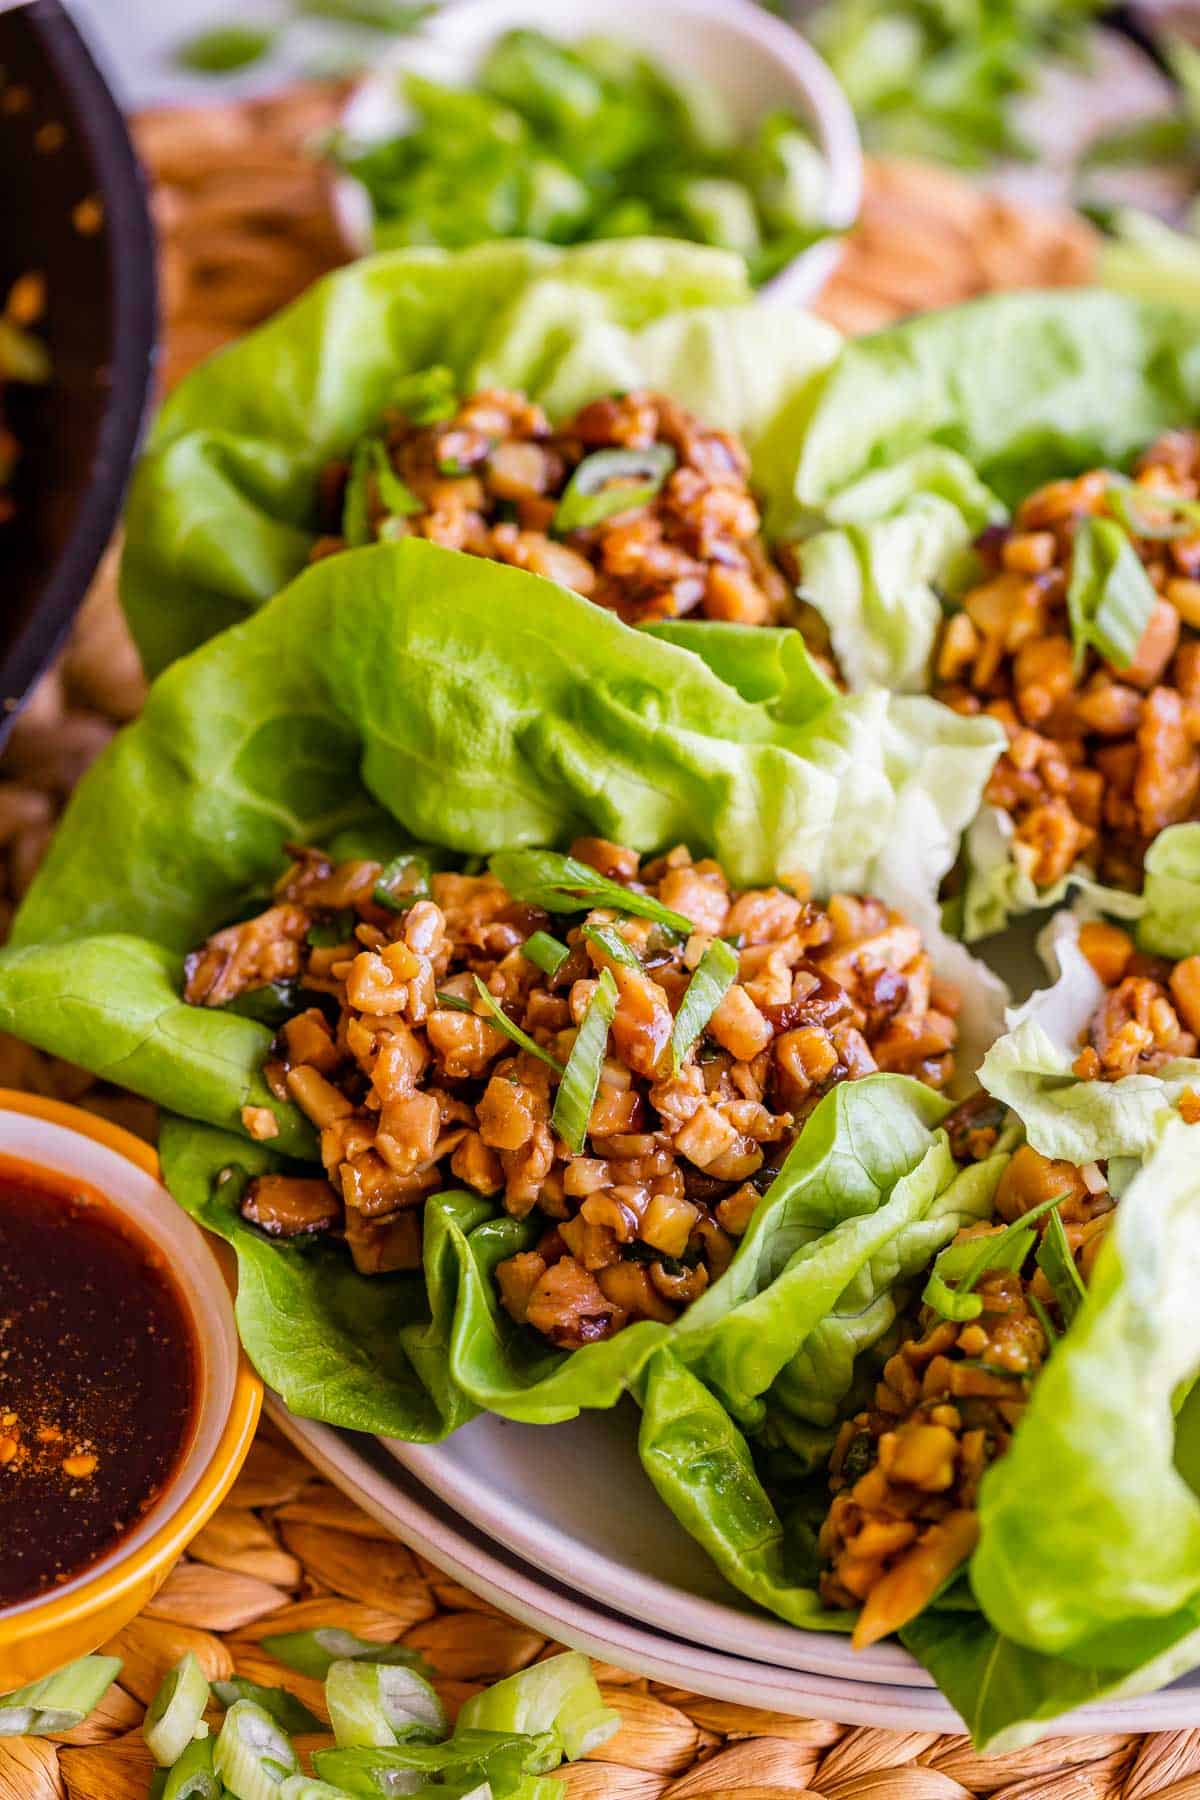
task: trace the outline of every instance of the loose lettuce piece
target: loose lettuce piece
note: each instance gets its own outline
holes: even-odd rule
[[[1200,1501],[1175,1466],[1175,1404],[1200,1369],[1200,1311],[1194,1302],[1200,1275],[1200,1133],[1176,1119],[1168,1124],[1151,1159],[1125,1191],[1096,1264],[1084,1306],[1041,1373],[1009,1452],[985,1475],[979,1502],[981,1537],[971,1565],[971,1586],[995,1629],[1042,1654],[1063,1656],[1085,1669],[1134,1671],[1163,1645],[1155,1635],[1172,1614],[1193,1606],[1200,1592]]]
[[[1170,827],[1160,833],[1146,855],[1142,911],[1136,928],[1139,946],[1150,953],[1178,960],[1200,953],[1200,822]]]
[[[932,445],[891,466],[860,477],[813,514],[798,549],[801,593],[825,619],[840,670],[852,689],[879,683],[901,692],[925,689],[942,614],[941,590],[958,587],[955,571],[966,566],[972,540],[985,525],[1003,516],[1003,507],[959,453]]]
[[[303,568],[316,534],[317,477],[322,466],[374,428],[406,377],[444,364],[467,390],[485,385],[521,386],[558,413],[606,391],[650,380],[715,422],[744,432],[756,457],[756,480],[769,494],[788,490],[798,444],[798,429],[788,422],[841,343],[833,328],[789,309],[745,306],[750,290],[740,257],[668,240],[627,240],[561,250],[524,242],[493,243],[457,253],[412,248],[366,259],[321,281],[291,307],[193,372],[165,402],[131,488],[122,571],[122,603],[150,674],[276,594]]]
[[[1152,1150],[1183,1089],[1200,1082],[1200,1059],[1176,1059],[1154,1075],[1131,1075],[1114,1082],[1081,1080],[1072,1072],[1082,1035],[1106,990],[1078,946],[1079,914],[1064,912],[1057,915],[1043,935],[1042,948],[1056,979],[1010,1015],[1009,1029],[988,1052],[978,1074],[983,1086],[1018,1114],[1030,1142],[1041,1154],[1079,1164],[1108,1158],[1142,1157]]]

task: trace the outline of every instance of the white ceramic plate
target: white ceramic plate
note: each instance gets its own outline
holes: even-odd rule
[[[551,1428],[517,1424],[491,1415],[480,1416],[437,1447],[385,1441],[388,1452],[459,1517],[557,1581],[632,1618],[652,1619],[657,1627],[688,1642],[785,1668],[845,1680],[931,1689],[933,1679],[899,1646],[888,1642],[857,1653],[841,1633],[799,1630],[761,1612],[729,1585],[656,1494],[637,1458],[637,1410],[630,1400],[610,1412],[592,1412]]]
[[[398,1537],[460,1583],[523,1622],[561,1642],[636,1673],[707,1696],[797,1716],[889,1729],[960,1732],[964,1724],[936,1689],[844,1680],[701,1648],[585,1600],[459,1521],[371,1438],[292,1418],[276,1399],[267,1398],[271,1417],[325,1475]],[[1079,1710],[1050,1726],[1051,1734],[1177,1730],[1200,1725],[1200,1674],[1152,1695]],[[639,1620],[656,1617],[654,1604],[645,1593],[635,1613]]]

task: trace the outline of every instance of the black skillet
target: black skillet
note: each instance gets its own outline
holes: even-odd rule
[[[117,519],[151,389],[156,321],[154,244],[145,184],[123,117],[79,32],[58,0],[31,0],[8,10],[0,0],[0,297],[20,274],[35,270],[45,276],[47,306],[37,330],[48,346],[54,370],[46,388],[5,387],[4,415],[23,447],[15,481],[16,516],[0,527],[0,746],[30,688],[61,646]]]

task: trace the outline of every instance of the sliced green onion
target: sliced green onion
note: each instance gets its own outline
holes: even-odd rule
[[[394,912],[401,913],[409,909],[416,901],[429,895],[429,865],[425,858],[410,854],[401,854],[388,863],[382,871],[373,889],[373,898],[376,903]]]
[[[430,1683],[412,1670],[401,1666],[349,1659],[333,1663],[326,1677],[326,1700],[336,1741],[340,1748],[388,1747],[407,1739],[434,1741],[446,1732],[446,1719],[442,1705]]]
[[[551,978],[555,976],[570,954],[569,947],[548,933],[540,930],[534,932],[521,948],[523,955]]]
[[[251,1700],[271,1716],[282,1730],[290,1734],[320,1733],[326,1729],[325,1724],[287,1688],[261,1686],[241,1676],[212,1683],[212,1690],[223,1707],[228,1708],[239,1700]]]
[[[1086,1288],[1078,1269],[1059,1214],[1056,1210],[1051,1215],[1037,1252],[1036,1261],[1050,1285],[1065,1325],[1069,1328],[1086,1296]]]
[[[1053,1324],[1045,1307],[1035,1294],[1029,1292],[1028,1299],[1030,1306],[1038,1320],[1045,1336],[1048,1352],[1059,1340],[1059,1334],[1055,1329]]]
[[[1131,665],[1157,602],[1156,592],[1127,532],[1114,519],[1090,518],[1081,525],[1075,536],[1067,600],[1077,675],[1081,672],[1089,644],[1117,668]]]
[[[163,1800],[167,1778],[167,1771],[162,1769],[155,1769],[151,1776],[150,1784],[147,1794],[147,1800]]]
[[[630,916],[647,918],[685,939],[696,929],[692,920],[666,907],[651,896],[632,891],[573,858],[549,851],[529,849],[495,853],[489,860],[489,868],[514,898],[555,913],[577,913],[602,906]]]
[[[982,1302],[971,1291],[985,1273],[992,1270],[1020,1269],[1038,1235],[1032,1230],[1033,1222],[1060,1204],[1068,1195],[1066,1190],[1034,1206],[1001,1232],[951,1245],[938,1256],[922,1296],[923,1302],[948,1319],[962,1321],[978,1317],[982,1310]],[[948,1284],[949,1279],[956,1282],[952,1289]]]
[[[605,449],[590,454],[577,465],[555,511],[551,528],[559,534],[593,526],[614,515],[647,504],[657,496],[676,463],[675,451],[665,444],[654,444],[642,449]]]
[[[463,1012],[473,1012],[473,1008],[470,1003],[460,996],[446,991],[439,990],[434,993],[438,1007],[442,1009]]]
[[[413,1668],[426,1677],[431,1673],[424,1657],[398,1643],[384,1643],[362,1638],[344,1629],[328,1626],[298,1632],[272,1635],[262,1638],[262,1647],[284,1666],[317,1680],[324,1680],[334,1662],[341,1660],[369,1660],[376,1663]],[[458,997],[446,995],[445,1002]]]
[[[0,1697],[0,1736],[34,1736],[68,1731],[83,1722],[97,1706],[121,1670],[121,1659],[97,1655],[84,1657],[25,1687]]]
[[[287,1777],[279,1791],[279,1800],[353,1800],[344,1788],[335,1787],[321,1780],[301,1774]]]
[[[200,1730],[210,1694],[209,1683],[194,1653],[189,1651],[164,1677],[146,1715],[142,1728],[145,1741],[156,1764],[167,1769],[175,1764],[193,1738],[206,1734]]]
[[[562,1763],[562,1745],[556,1733],[524,1734],[459,1728],[449,1740],[435,1744],[410,1742],[392,1747],[360,1747],[317,1750],[312,1757],[318,1776],[346,1789],[349,1794],[378,1800],[379,1795],[436,1793],[448,1787],[460,1793],[467,1783],[489,1782],[497,1795],[508,1797],[524,1777],[540,1775]],[[432,1782],[428,1790],[421,1784],[421,1776]]]
[[[348,548],[363,547],[371,541],[371,533],[367,491],[367,478],[371,465],[370,439],[362,439],[354,447],[344,495],[341,528],[341,534]]]
[[[677,1074],[689,1051],[701,1036],[737,976],[739,965],[738,953],[722,939],[715,939],[707,947],[685,990],[672,1030],[671,1048],[673,1072]]]
[[[353,1800],[344,1788],[335,1787],[321,1780],[301,1774],[287,1777],[279,1791],[279,1800]]]
[[[983,1303],[977,1294],[951,1288],[934,1268],[928,1279],[922,1295],[922,1302],[944,1318],[957,1322],[966,1322],[978,1317],[982,1313]]]
[[[597,946],[610,960],[627,968],[640,969],[642,965],[632,948],[614,927],[605,925],[586,925],[583,929],[583,937]]]
[[[596,987],[582,1021],[556,1094],[551,1120],[552,1128],[575,1155],[581,1153],[586,1137],[591,1111],[595,1101],[607,1049],[609,1031],[616,1009],[618,994],[616,981],[608,968],[601,971]]]
[[[246,990],[215,1010],[254,1020],[259,1023],[276,1028],[303,1008],[302,985],[299,981],[285,978],[256,988]]]
[[[213,1751],[213,1769],[236,1800],[278,1800],[279,1790],[286,1777],[299,1771],[298,1759],[289,1738],[264,1709],[247,1700],[239,1700],[227,1712]]]
[[[457,409],[458,393],[457,381],[452,369],[442,365],[435,365],[425,370],[414,372],[401,380],[393,392],[392,403],[410,423],[421,426],[439,422],[453,416]]]
[[[564,1755],[571,1761],[585,1755],[611,1736],[619,1727],[619,1714],[605,1706],[587,1657],[578,1652],[567,1652],[537,1663],[469,1698],[461,1709],[456,1726],[456,1737],[468,1730],[537,1733],[553,1731],[561,1742]]]
[[[342,535],[349,548],[362,547],[372,541],[369,484],[373,477],[379,501],[390,517],[405,517],[423,511],[423,503],[394,472],[385,443],[379,437],[367,437],[359,441],[354,448],[343,502]]]
[[[370,438],[371,472],[374,476],[378,495],[389,516],[400,517],[412,516],[424,511],[424,503],[397,474],[392,464],[386,443],[381,438]]]
[[[226,1791],[219,1776],[214,1772],[214,1742],[208,1738],[193,1740],[184,1750],[171,1769],[164,1772],[163,1800],[220,1800]]]
[[[1124,480],[1111,486],[1106,495],[1107,504],[1119,523],[1133,536],[1152,541],[1165,541],[1194,534],[1200,527],[1200,501],[1170,491],[1149,489],[1131,481]],[[1144,504],[1151,509],[1168,515],[1165,520],[1151,520],[1138,510],[1139,504]]]
[[[351,910],[345,909],[337,913],[332,919],[318,922],[311,926],[306,933],[306,943],[313,948],[333,948],[353,941],[357,918]]]
[[[519,1047],[534,1055],[556,1071],[560,1076],[564,1074],[563,1066],[512,1021],[478,975],[474,979],[479,998],[484,1003],[493,1024]]]

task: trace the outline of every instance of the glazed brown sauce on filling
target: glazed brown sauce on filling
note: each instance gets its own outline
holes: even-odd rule
[[[0,1157],[0,1608],[39,1595],[85,1570],[134,1529],[180,1461],[192,1434],[197,1360],[189,1317],[162,1254],[95,1190],[58,1173]]]

